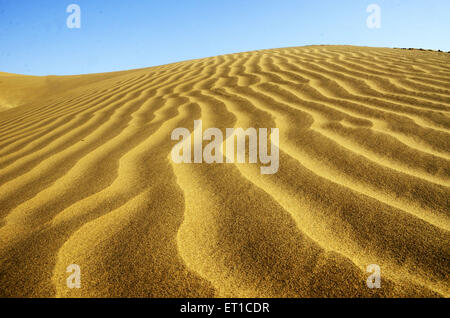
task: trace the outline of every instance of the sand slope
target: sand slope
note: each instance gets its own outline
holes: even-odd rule
[[[0,73],[0,297],[229,297],[361,297],[450,296],[450,54],[377,48],[337,46],[313,46],[233,54],[132,71],[69,77],[30,77]],[[280,169],[276,175],[261,175],[257,164],[174,165],[170,159],[172,129],[179,127],[193,128],[193,119],[202,119],[204,127],[278,127],[280,131]],[[75,263],[82,267],[82,289],[66,288],[66,266]],[[366,288],[366,266],[379,263],[382,270],[382,289]]]

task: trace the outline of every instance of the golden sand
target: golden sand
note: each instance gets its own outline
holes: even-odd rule
[[[0,73],[0,297],[363,297],[450,296],[450,54],[424,51],[342,46],[315,46],[257,51],[226,55],[131,71],[79,76],[34,77]],[[280,168],[275,175],[262,175],[257,164],[174,164],[169,157],[172,147],[171,132],[178,127],[193,127],[193,119],[201,119],[207,127],[278,127],[280,132]],[[368,264],[381,266],[382,288],[369,290],[366,284]],[[81,268],[81,289],[69,289],[66,284],[68,265],[77,263]]]

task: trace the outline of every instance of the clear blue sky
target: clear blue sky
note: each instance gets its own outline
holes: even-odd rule
[[[450,0],[219,0],[11,0],[0,0],[0,71],[34,75],[55,75],[78,74],[133,69],[210,56],[260,49],[317,44],[344,44],[391,47],[414,47],[450,51]],[[81,6],[81,29],[69,29],[66,25],[66,8],[71,2]],[[369,29],[366,24],[367,14],[366,9],[371,2],[381,6],[381,29]]]

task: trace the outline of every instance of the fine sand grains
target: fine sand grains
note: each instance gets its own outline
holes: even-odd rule
[[[0,297],[428,297],[450,297],[450,54],[426,51],[344,46],[311,46],[232,54],[131,71],[80,76],[36,77],[0,73]],[[174,164],[171,160],[171,132],[179,126],[193,130],[193,121],[201,118],[204,128],[280,128],[280,168],[275,175],[261,175],[259,164]],[[381,266],[381,289],[368,289],[366,267],[372,263]],[[68,289],[66,268],[73,263],[81,267],[81,289]]]

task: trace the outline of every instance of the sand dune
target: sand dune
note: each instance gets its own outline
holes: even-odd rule
[[[450,54],[424,51],[342,46],[314,46],[239,53],[123,72],[75,76],[34,77],[0,73],[0,297],[418,297],[450,297]],[[169,157],[172,147],[171,132],[178,127],[193,129],[193,119],[202,119],[204,127],[268,127],[280,128],[280,170],[274,175],[262,175],[257,164],[174,164]],[[383,282],[380,290],[366,287],[368,264],[379,264]],[[66,285],[69,264],[81,265],[82,288],[69,290]]]

